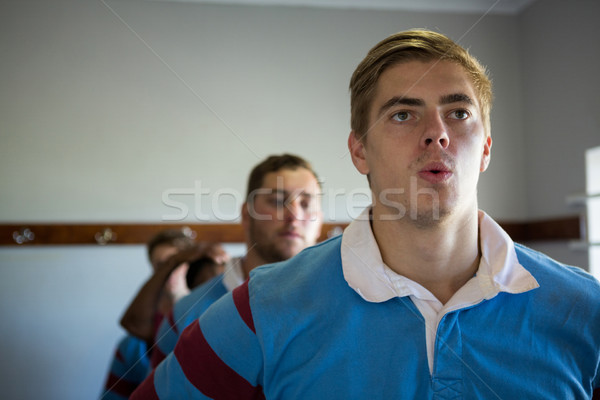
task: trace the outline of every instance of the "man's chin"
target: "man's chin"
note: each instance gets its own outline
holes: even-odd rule
[[[282,261],[291,258],[300,252],[304,247],[303,245],[295,244],[293,245],[288,245],[278,248],[277,251],[279,257]]]

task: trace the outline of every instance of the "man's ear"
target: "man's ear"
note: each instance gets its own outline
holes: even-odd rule
[[[483,172],[488,168],[490,161],[492,143],[492,139],[490,135],[488,135],[484,142],[482,158],[481,159],[480,172]]]
[[[366,158],[366,154],[365,137],[361,140],[358,135],[355,131],[351,131],[348,138],[348,147],[353,163],[357,169],[361,174],[366,175],[369,173],[369,169],[368,164]]]
[[[320,220],[317,236],[317,240],[318,242],[318,238],[321,236],[323,225],[323,214],[322,210],[319,210],[318,215],[315,217],[319,219],[319,222]]]
[[[249,231],[248,230],[250,217],[248,208],[249,206],[248,202],[244,202],[241,207],[241,224],[245,232]]]

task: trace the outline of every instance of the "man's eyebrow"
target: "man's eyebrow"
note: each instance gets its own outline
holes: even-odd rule
[[[417,106],[424,106],[425,104],[424,99],[406,97],[400,96],[396,96],[391,98],[382,105],[379,110],[379,115],[385,111],[390,108],[398,105]]]
[[[303,197],[307,198],[311,198],[316,197],[316,195],[311,193],[309,193],[302,189],[298,189],[293,191],[290,191],[278,189],[272,189],[274,194],[278,195],[282,195],[287,198],[288,197],[294,194],[294,195]]]
[[[474,101],[467,95],[462,93],[456,93],[452,94],[446,95],[440,97],[440,104],[445,105],[455,103],[465,103],[470,105],[474,105]]]

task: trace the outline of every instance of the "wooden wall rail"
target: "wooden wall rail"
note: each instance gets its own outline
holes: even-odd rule
[[[585,219],[581,216],[577,215],[552,219],[521,222],[501,222],[500,224],[515,242],[549,241],[564,240],[580,240],[585,238],[586,227],[585,226]]]
[[[150,224],[98,223],[89,224],[35,223],[12,223],[10,224],[0,224],[0,246],[60,245],[123,244],[144,244],[156,233],[164,229],[179,229],[188,227],[195,235],[197,241],[211,241],[223,243],[244,243],[242,227],[238,224]],[[561,240],[580,240],[583,236],[583,219],[578,215],[548,220],[520,222],[500,222],[502,226],[514,240],[519,242]],[[320,240],[324,240],[332,234],[340,233],[348,223],[333,224],[324,224]]]
[[[0,224],[0,246],[21,245],[87,245],[96,244],[100,245],[115,244],[144,244],[153,236],[160,231],[166,229],[190,229],[197,241],[210,241],[222,243],[244,243],[244,234],[240,224],[135,224],[112,223],[92,224],[50,224],[14,223],[12,224]],[[324,224],[320,240],[326,239],[328,235],[343,230],[348,224]]]

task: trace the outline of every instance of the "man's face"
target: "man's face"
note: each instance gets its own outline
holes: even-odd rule
[[[362,142],[351,132],[349,140],[349,145],[355,167],[363,174],[369,174],[375,204],[374,211],[382,219],[396,219],[400,217],[409,217],[419,225],[428,226],[455,212],[468,212],[477,205],[476,189],[479,173],[485,170],[489,162],[491,137],[485,135],[479,102],[472,84],[462,67],[449,61],[433,61],[429,62],[409,61],[388,68],[379,78],[369,114],[371,128]]]
[[[248,201],[243,207],[242,217],[249,248],[254,250],[266,262],[273,262],[285,260],[292,257],[303,249],[316,243],[321,231],[322,217],[320,205],[320,187],[315,177],[308,169],[298,168],[294,170],[286,169],[264,175],[262,187],[250,195]]]

